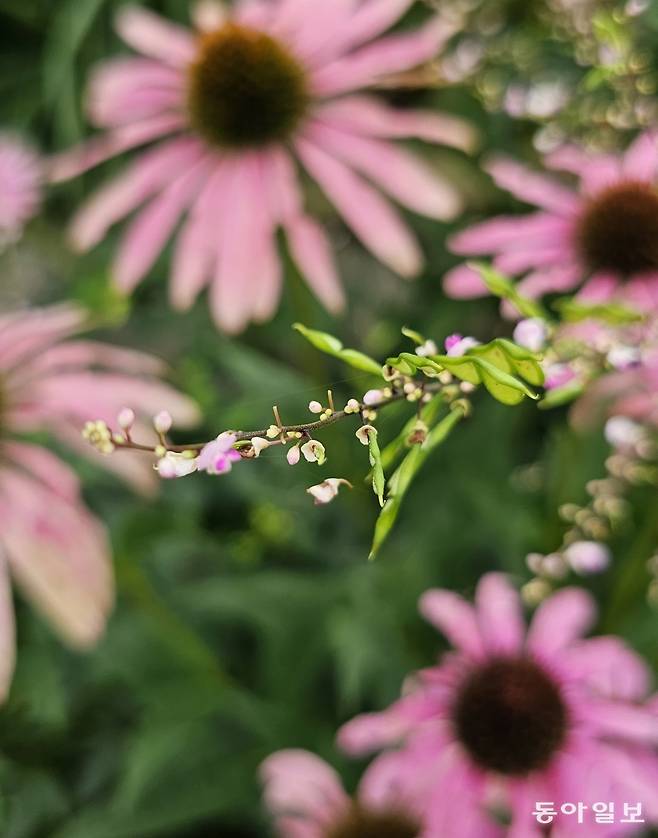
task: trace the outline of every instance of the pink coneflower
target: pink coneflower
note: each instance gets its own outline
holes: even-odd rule
[[[283,838],[432,838],[437,834],[429,828],[421,802],[423,785],[409,768],[405,755],[384,754],[374,761],[365,772],[354,799],[347,794],[337,773],[319,757],[302,750],[285,750],[273,754],[260,766],[266,804],[275,819],[278,834]],[[412,776],[415,781],[411,784],[406,781]]]
[[[579,176],[579,184],[573,188],[531,171],[514,161],[501,158],[491,161],[486,168],[499,186],[524,202],[538,206],[540,211],[530,215],[495,218],[459,233],[452,239],[451,248],[460,255],[495,255],[494,265],[504,273],[523,276],[518,289],[529,298],[581,288],[579,298],[593,302],[601,302],[616,298],[643,311],[658,308],[658,134],[647,132],[638,137],[624,155],[590,154],[575,147],[565,147],[549,155],[545,162],[550,167],[567,171]],[[446,274],[443,286],[449,295],[457,297],[477,297],[488,293],[478,274],[465,265]]]
[[[68,644],[83,648],[92,645],[103,630],[113,599],[111,556],[105,530],[83,505],[77,478],[67,465],[42,445],[21,439],[21,435],[44,432],[107,465],[139,488],[149,489],[157,480],[149,463],[121,457],[103,458],[81,442],[80,431],[86,420],[102,417],[111,422],[126,402],[137,406],[144,422],[165,404],[183,426],[196,420],[196,408],[188,399],[157,380],[163,364],[149,355],[82,340],[66,340],[84,326],[85,314],[71,305],[0,315],[0,565],[0,644],[0,698],[6,694],[14,667],[13,614],[7,571]]]
[[[305,211],[297,163],[316,181],[362,243],[395,272],[412,277],[421,267],[421,255],[414,237],[391,204],[380,195],[375,186],[414,211],[437,218],[454,217],[461,204],[453,187],[431,168],[388,140],[415,136],[429,142],[469,147],[472,130],[461,121],[434,113],[396,110],[361,91],[433,58],[452,30],[436,18],[422,29],[378,39],[412,4],[413,0],[365,0],[318,3],[313,0],[239,0],[229,12],[219,5],[201,3],[195,13],[195,31],[186,30],[136,6],[122,9],[117,17],[118,34],[143,57],[122,57],[102,65],[93,76],[88,95],[90,120],[108,133],[53,161],[51,176],[56,182],[70,178],[121,152],[161,140],[157,146],[142,154],[125,174],[110,182],[78,213],[73,226],[73,241],[84,250],[97,244],[115,222],[138,210],[122,241],[114,267],[114,278],[123,292],[130,292],[145,276],[181,221],[171,268],[170,297],[175,308],[187,309],[205,286],[210,286],[210,305],[217,324],[227,331],[239,331],[251,320],[263,321],[272,315],[280,296],[281,268],[275,237],[278,228],[284,231],[292,257],[318,297],[333,311],[342,305],[342,295],[327,235]]]
[[[0,247],[17,240],[22,234],[24,227],[37,214],[41,201],[42,166],[38,156],[20,140],[12,135],[0,133]]]
[[[580,589],[564,589],[541,604],[526,635],[519,596],[502,574],[489,573],[478,584],[475,608],[451,591],[431,590],[420,599],[421,613],[450,639],[456,648],[439,665],[419,673],[405,696],[385,711],[358,717],[344,726],[339,735],[340,745],[354,755],[401,743],[403,754],[410,746],[433,758],[437,820],[443,827],[436,835],[460,838],[460,812],[475,799],[479,810],[511,821],[510,829],[499,834],[522,838],[544,834],[532,814],[538,801],[558,803],[558,812],[550,836],[598,835],[605,826],[580,824],[559,812],[559,804],[574,801],[588,805],[603,801],[642,803],[646,822],[658,821],[658,717],[646,704],[650,678],[645,664],[616,637],[581,638],[597,617],[592,598]]]

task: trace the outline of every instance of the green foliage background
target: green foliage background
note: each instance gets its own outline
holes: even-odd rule
[[[396,696],[405,672],[432,662],[443,643],[418,617],[415,603],[423,589],[441,584],[470,594],[481,573],[499,567],[525,580],[524,555],[557,547],[563,530],[556,511],[561,503],[584,501],[586,480],[602,475],[606,450],[598,427],[578,438],[568,429],[564,412],[542,413],[532,404],[506,408],[481,395],[474,415],[432,459],[413,488],[394,533],[375,564],[366,561],[378,505],[365,481],[367,454],[344,424],[326,431],[329,465],[288,467],[279,453],[267,453],[222,479],[194,478],[166,484],[156,499],[135,498],[115,480],[80,462],[90,506],[111,527],[119,600],[105,638],[94,653],[82,657],[64,650],[26,604],[18,602],[19,665],[10,701],[0,712],[0,832],[4,838],[139,838],[143,836],[260,836],[270,834],[259,796],[257,765],[273,749],[292,746],[311,748],[338,766],[351,786],[360,772],[333,749],[336,726],[358,711],[381,707]],[[362,393],[367,380],[310,350],[290,328],[294,320],[335,332],[348,344],[381,358],[405,348],[398,329],[405,324],[440,339],[457,330],[485,340],[510,333],[494,302],[456,303],[441,296],[440,276],[456,262],[443,246],[450,227],[409,216],[429,259],[421,279],[406,284],[380,267],[354,242],[319,194],[311,199],[334,236],[351,305],[337,322],[327,317],[290,267],[282,306],[274,321],[232,341],[214,331],[203,301],[187,316],[174,315],[165,306],[166,255],[128,306],[109,290],[109,268],[116,235],[88,256],[76,258],[66,249],[64,223],[75,206],[120,160],[54,193],[19,248],[1,256],[1,305],[75,297],[87,303],[105,323],[102,338],[148,349],[172,361],[172,381],[199,400],[207,419],[194,438],[230,427],[266,425],[275,402],[292,422],[331,384],[338,400]],[[90,64],[121,49],[111,29],[114,0],[0,0],[0,123],[26,131],[44,151],[63,148],[88,133],[80,108],[82,84]],[[656,498],[647,491],[636,496],[634,519],[614,543],[616,563],[610,572],[590,581],[602,608],[601,629],[620,633],[658,665],[654,616],[642,597],[649,577],[643,564],[658,540]],[[470,117],[483,131],[482,155],[499,148],[531,160],[533,124],[486,112],[472,86],[396,95],[399,105],[437,106]],[[469,204],[463,221],[518,208],[478,170],[477,160],[445,149],[425,149],[423,153],[461,185]],[[548,41],[544,22],[523,4],[499,2],[508,32],[525,31],[559,74],[577,73],[567,47]],[[328,474],[350,478],[356,487],[327,508],[314,509],[304,489]],[[386,418],[379,433],[382,444],[397,430],[408,408],[403,405]],[[163,0],[152,7],[184,20],[187,0]],[[658,14],[651,10],[646,26],[658,28]]]

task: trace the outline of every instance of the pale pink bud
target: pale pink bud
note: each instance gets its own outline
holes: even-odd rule
[[[320,402],[314,400],[309,403],[308,408],[311,413],[315,414],[319,414],[323,412],[323,407]]]
[[[639,442],[640,442],[643,436],[642,427],[631,419],[624,416],[616,416],[609,419],[605,426],[605,437],[609,444],[616,448],[631,448]]]
[[[164,434],[168,433],[172,426],[173,422],[171,415],[166,411],[162,411],[156,415],[153,420],[153,424],[155,429],[158,434]]]
[[[611,554],[609,548],[605,545],[599,542],[591,541],[578,541],[570,545],[564,552],[564,558],[574,571],[581,575],[588,575],[603,572],[609,566],[611,559]]]
[[[374,389],[366,392],[363,397],[363,403],[367,406],[373,406],[379,404],[383,398],[383,394],[381,390]]]
[[[123,408],[118,415],[118,424],[121,429],[128,431],[132,428],[136,418],[133,410],[129,408]]]
[[[545,346],[548,332],[547,327],[544,321],[538,318],[531,318],[520,321],[515,328],[513,333],[514,341],[519,345],[528,349],[533,352],[540,352]]]
[[[301,455],[300,449],[300,445],[295,445],[288,450],[286,457],[289,465],[293,466],[299,463]]]

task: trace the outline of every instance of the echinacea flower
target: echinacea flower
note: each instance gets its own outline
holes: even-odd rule
[[[523,277],[518,286],[519,292],[531,298],[553,293],[564,293],[579,289],[579,299],[594,303],[615,299],[643,311],[658,309],[658,133],[651,131],[639,136],[623,155],[592,154],[573,146],[561,148],[546,157],[546,166],[576,175],[580,181],[574,188],[551,177],[531,171],[517,162],[506,158],[493,159],[486,167],[497,184],[525,203],[537,206],[540,210],[530,215],[498,217],[456,234],[450,243],[453,251],[461,255],[494,255],[494,266],[504,273]],[[444,277],[445,292],[454,297],[477,297],[488,293],[479,273],[467,266],[459,266]]]
[[[114,599],[110,550],[105,530],[84,505],[75,473],[60,459],[40,444],[20,438],[26,434],[49,433],[53,438],[113,470],[136,487],[146,491],[158,485],[149,461],[130,458],[105,458],[83,443],[79,433],[85,422],[101,417],[100,422],[112,422],[126,402],[135,405],[137,427],[148,427],[148,419],[165,403],[182,426],[197,420],[197,409],[188,399],[158,380],[164,365],[150,355],[80,339],[69,339],[83,328],[86,314],[70,305],[0,314],[0,644],[0,697],[6,696],[14,665],[14,633],[9,574],[67,643],[78,648],[90,647],[101,634]]]
[[[435,18],[421,29],[380,38],[411,5],[414,0],[365,0],[319,3],[314,0],[238,0],[231,10],[205,2],[198,6],[192,31],[135,6],[123,7],[117,17],[117,32],[141,57],[120,57],[100,66],[91,80],[87,101],[91,122],[107,133],[52,161],[50,176],[55,182],[70,178],[120,153],[161,140],[80,209],[73,224],[73,241],[82,250],[98,244],[112,225],[136,211],[120,247],[113,274],[118,287],[128,294],[144,278],[182,220],[172,262],[170,294],[173,307],[186,310],[204,287],[210,286],[210,308],[219,327],[238,332],[250,321],[270,318],[280,297],[281,265],[276,246],[276,230],[283,229],[293,260],[323,303],[333,311],[342,305],[342,294],[326,232],[305,210],[297,163],[316,181],[358,238],[384,263],[404,277],[418,273],[422,260],[416,240],[391,204],[374,187],[417,212],[437,218],[453,218],[461,206],[454,188],[430,167],[389,141],[407,136],[468,149],[473,131],[459,120],[432,112],[397,111],[363,90],[432,59],[452,32],[451,25]]]
[[[42,165],[37,154],[21,140],[10,134],[0,133],[0,247],[15,241],[21,236],[25,226],[37,213],[41,203]]]
[[[274,753],[262,764],[260,772],[264,787],[265,803],[275,819],[277,834],[284,838],[433,838],[434,834],[426,828],[419,792],[423,785],[416,781],[412,784],[406,782],[407,776],[412,776],[404,758],[394,754],[387,754],[373,761],[362,778],[355,798],[351,798],[344,789],[337,773],[326,762],[308,751],[290,749]]]
[[[536,838],[544,834],[532,814],[538,801],[618,802],[641,802],[647,823],[658,821],[658,717],[648,705],[649,671],[642,661],[615,636],[581,639],[596,617],[595,603],[587,592],[568,587],[548,598],[539,607],[526,634],[519,595],[501,573],[485,574],[477,587],[475,607],[453,592],[438,589],[426,592],[420,600],[421,613],[457,647],[436,666],[416,674],[404,696],[384,712],[361,715],[343,727],[338,742],[349,754],[360,755],[395,745],[425,753],[419,772],[433,771],[438,836],[460,838],[460,812],[473,805],[482,815],[502,816],[511,826],[496,833],[511,838]],[[601,826],[578,823],[559,813],[550,831],[551,837],[599,835]]]

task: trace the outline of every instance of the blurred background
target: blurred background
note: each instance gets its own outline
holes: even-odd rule
[[[105,638],[93,653],[83,656],[65,650],[30,608],[18,601],[18,667],[10,701],[0,709],[0,834],[5,838],[118,838],[270,835],[259,797],[257,765],[278,747],[308,747],[339,767],[351,787],[361,768],[342,759],[332,744],[337,725],[358,711],[380,708],[397,696],[404,674],[433,660],[443,643],[416,613],[417,596],[427,587],[441,585],[469,593],[483,571],[499,568],[526,582],[525,555],[557,548],[565,528],[557,512],[563,502],[584,502],[586,481],[603,475],[607,449],[599,425],[578,436],[569,428],[567,410],[541,412],[531,403],[512,409],[478,397],[474,414],[434,456],[414,486],[394,532],[375,563],[366,561],[378,506],[363,478],[368,456],[344,425],[325,432],[330,474],[350,479],[356,488],[317,510],[304,489],[321,478],[315,465],[288,467],[279,452],[269,452],[218,480],[204,476],[164,484],[157,498],[137,498],[112,478],[79,461],[89,506],[111,529],[119,599]],[[452,150],[423,149],[424,156],[458,184],[467,199],[467,212],[453,228],[408,215],[428,257],[426,272],[408,284],[375,263],[352,238],[318,192],[311,195],[312,207],[332,232],[350,302],[345,316],[331,320],[289,266],[283,304],[272,322],[231,340],[216,331],[202,300],[190,314],[176,315],[166,307],[166,255],[129,303],[110,289],[108,270],[117,235],[84,257],[75,257],[66,247],[65,224],[82,197],[123,162],[112,163],[50,194],[46,210],[18,245],[0,254],[0,308],[72,298],[85,302],[102,324],[98,337],[158,354],[171,362],[171,380],[198,401],[206,418],[190,439],[207,439],[228,427],[265,426],[278,403],[285,421],[296,422],[330,384],[338,400],[361,395],[368,381],[309,348],[290,328],[295,321],[335,333],[346,343],[381,358],[403,347],[399,327],[406,325],[440,341],[455,330],[485,340],[512,333],[494,301],[454,302],[441,295],[441,276],[457,262],[444,248],[448,233],[467,222],[523,208],[495,188],[478,167],[478,156],[502,149],[530,162],[566,134],[614,148],[656,117],[658,3],[603,3],[512,0],[434,3],[462,16],[465,25],[436,71],[438,83],[429,90],[384,91],[400,106],[435,107],[469,118],[481,130],[481,147],[474,159]],[[113,0],[0,0],[0,126],[20,130],[44,153],[65,148],[88,134],[81,106],[85,77],[93,63],[122,49],[112,31]],[[587,581],[601,602],[601,629],[618,632],[656,665],[655,612],[645,601],[656,499],[649,489],[638,491],[632,516],[612,544],[617,561],[608,573]],[[174,19],[187,20],[187,0],[148,4]],[[380,435],[395,434],[408,408],[404,405],[385,416]],[[429,4],[418,3],[401,26],[430,14]]]

